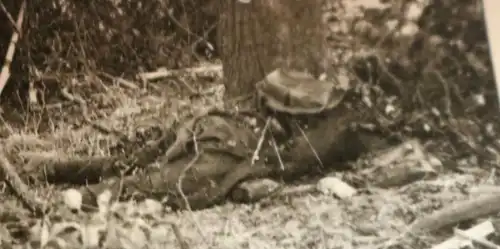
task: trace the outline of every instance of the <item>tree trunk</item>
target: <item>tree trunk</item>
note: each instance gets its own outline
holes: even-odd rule
[[[219,0],[220,14],[221,18],[218,29],[218,43],[224,70],[226,93],[226,97],[235,97],[248,94],[253,92],[255,83],[260,80],[268,73],[278,67],[293,69],[306,70],[315,75],[319,74],[325,68],[322,68],[323,60],[320,56],[324,55],[324,38],[322,32],[322,8],[320,0],[305,1],[301,0],[252,0],[248,4],[235,0]]]

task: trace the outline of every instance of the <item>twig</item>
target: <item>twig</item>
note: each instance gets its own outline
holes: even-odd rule
[[[22,35],[20,28],[16,23],[11,15],[8,11],[3,3],[3,1],[0,1],[0,7],[1,9],[4,13],[8,19],[11,25],[19,35],[19,36],[23,36]]]
[[[0,74],[0,94],[1,94],[10,76],[10,65],[12,61],[17,43],[20,35],[20,32],[14,32],[12,35],[11,41],[6,54],[4,64],[2,70]],[[16,25],[19,29],[22,25],[23,20],[26,7],[26,0],[23,0],[21,6],[16,24]]]
[[[208,241],[202,230],[201,227],[196,220],[192,212],[191,206],[190,205],[188,199],[183,190],[182,184],[187,171],[194,166],[194,165],[198,160],[201,154],[199,150],[198,144],[196,138],[196,134],[192,133],[194,144],[195,155],[188,165],[184,168],[179,176],[177,183],[177,189],[182,198],[184,202],[184,204],[190,214],[192,221],[195,225],[196,229],[197,229],[199,234],[203,237],[204,241]]]
[[[191,46],[191,51],[193,55],[197,56],[196,49],[196,45],[197,45],[202,42],[204,42],[208,48],[209,47],[213,53],[214,47],[214,46],[206,40],[207,35],[211,32],[217,27],[218,23],[217,22],[213,24],[205,31],[204,31],[203,35],[198,38]]]
[[[197,90],[192,86],[185,80],[181,78],[174,80],[176,83],[176,81],[180,81],[190,92],[191,95],[195,95],[199,94],[199,91]]]
[[[454,232],[457,236],[470,240],[490,249],[500,249],[500,246],[497,245],[491,242],[486,240],[486,239],[471,235],[468,234],[460,229],[454,228]]]
[[[118,189],[116,196],[116,198],[113,203],[114,204],[119,203],[120,199],[120,195],[121,196],[124,189],[124,173],[121,172],[120,177],[120,179]]]
[[[208,42],[204,36],[206,36],[211,29],[215,28],[215,26],[210,28],[206,33],[205,31],[203,36],[200,36],[194,33],[190,30],[182,25],[174,16],[173,13],[173,9],[169,9],[167,12],[167,15],[171,22],[178,27],[186,34],[189,36],[191,36],[197,38],[197,39],[194,44],[199,44],[197,43],[204,42],[208,46],[213,47],[213,45]],[[195,55],[196,57],[196,54],[192,54]]]
[[[39,202],[29,189],[27,185],[23,182],[17,173],[14,168],[6,157],[3,151],[0,151],[0,178],[2,178],[24,205],[33,213],[37,215],[42,215],[44,212],[43,203]]]
[[[441,84],[442,85],[445,97],[444,100],[445,101],[444,105],[445,110],[444,110],[447,115],[452,116],[451,106],[452,108],[450,89],[448,82],[447,82],[442,74],[436,70],[431,71]]]
[[[153,72],[142,72],[137,75],[137,78],[144,80],[155,80],[157,79],[169,77],[181,75],[185,73],[192,74],[202,73],[207,72],[213,72],[221,75],[223,74],[222,69],[222,65],[218,64],[210,64],[212,65],[201,66],[199,67],[187,68],[176,70],[160,70]]]
[[[500,194],[496,193],[479,196],[473,199],[461,201],[450,205],[429,215],[415,221],[410,226],[409,231],[412,233],[427,232],[431,232],[442,227],[457,223],[464,220],[476,219],[476,218],[493,214],[499,212],[500,208]]]
[[[278,147],[275,139],[272,133],[272,129],[271,132],[271,140],[272,146],[275,152],[278,159],[278,161],[280,165],[280,169],[284,171],[285,170],[283,161],[281,155],[280,155]]]
[[[176,224],[172,223],[171,224],[172,229],[174,232],[174,234],[178,241],[179,241],[179,245],[181,249],[188,249],[190,248],[189,245],[183,237],[180,231],[180,230]]]
[[[309,139],[303,130],[298,123],[298,122],[295,121],[294,123],[295,123],[305,140],[311,149],[315,157],[318,161],[322,169],[324,166],[318,154],[317,153],[316,149],[311,144]]]
[[[191,209],[188,199],[185,194],[182,187],[182,184],[187,171],[196,163],[199,158],[200,155],[198,146],[196,138],[196,134],[193,133],[193,137],[194,145],[195,155],[191,161],[189,163],[182,171],[177,182],[177,189],[179,192],[184,201],[185,205],[188,210],[192,210]]]
[[[269,125],[271,121],[271,117],[268,117],[266,121],[265,125],[263,129],[256,148],[254,152],[252,158],[251,163],[252,167],[259,158],[259,154],[263,144],[264,139],[268,129]]]
[[[404,84],[401,79],[400,79],[390,71],[381,55],[379,53],[375,53],[373,54],[377,60],[378,65],[380,66],[380,70],[387,76],[392,80],[388,82],[397,88],[401,98],[405,101],[406,101],[406,92],[403,87]]]
[[[98,73],[105,77],[120,84],[121,85],[126,87],[130,89],[138,89],[139,87],[135,84],[134,83],[124,79],[120,77],[116,77],[109,74],[105,72],[100,72]]]
[[[468,229],[460,231],[453,236],[442,242],[438,244],[431,247],[430,249],[439,249],[470,248],[474,247],[471,240],[464,241],[464,239],[459,233],[464,233],[468,236],[472,236],[475,238],[485,238],[494,233],[495,233],[495,227],[490,219],[489,219]]]

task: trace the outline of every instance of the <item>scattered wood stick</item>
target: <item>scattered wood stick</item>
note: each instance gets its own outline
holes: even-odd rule
[[[196,140],[196,134],[193,133],[194,146],[195,154],[194,158],[188,163],[182,171],[182,172],[179,176],[176,186],[179,193],[180,194],[185,206],[188,210],[190,213],[190,217],[195,225],[196,228],[199,234],[206,240],[206,238],[201,227],[197,221],[196,220],[192,212],[190,204],[188,198],[185,194],[182,186],[185,175],[186,177],[186,172],[192,168],[194,164],[198,161],[201,152],[198,147],[198,144]]]
[[[480,196],[476,198],[455,203],[450,206],[437,211],[430,215],[417,220],[410,226],[411,233],[430,232],[449,225],[455,224],[461,221],[473,219],[497,213],[500,211],[500,194],[496,193],[493,194]]]
[[[195,155],[191,161],[183,168],[181,174],[180,174],[176,185],[177,189],[181,196],[184,202],[185,207],[191,212],[191,208],[187,197],[185,194],[182,186],[185,175],[186,177],[186,172],[193,167],[193,166],[198,160],[200,156],[200,153],[196,139],[196,134],[193,133]]]
[[[251,165],[254,165],[257,160],[259,159],[259,155],[260,151],[262,148],[263,142],[264,142],[267,131],[268,130],[271,119],[271,117],[268,117],[266,121],[265,125],[262,131],[262,133],[258,141],[257,147],[254,152],[251,161]]]
[[[279,165],[281,170],[285,170],[285,168],[283,160],[281,155],[275,138],[272,133],[272,129],[271,132],[271,137],[270,141],[273,149],[275,153],[278,160]]]
[[[14,168],[6,157],[3,151],[0,151],[0,178],[7,183],[7,184],[25,207],[33,213],[37,215],[43,215],[44,211],[44,204],[37,200],[32,191],[30,191],[28,186],[23,182],[17,173]]]
[[[318,162],[321,167],[321,168],[325,168],[324,167],[323,163],[318,154],[316,150],[309,140],[308,136],[306,134],[303,129],[302,129],[297,121],[294,121],[294,122],[298,129],[301,133],[304,139],[304,141],[306,141],[309,147],[316,158]]]
[[[105,72],[98,73],[105,77],[111,80],[116,82],[121,85],[130,89],[138,89],[139,87],[135,84],[132,82],[127,80],[120,77],[116,77],[109,74]]]
[[[176,224],[172,223],[170,224],[171,226],[175,236],[177,239],[179,243],[179,247],[182,249],[190,249],[189,245],[182,235],[180,231],[180,230]]]
[[[483,246],[484,246],[491,249],[500,249],[500,246],[497,245],[485,239],[485,238],[472,233],[467,233],[459,229],[455,228],[454,231],[455,235],[456,235],[465,239],[467,239],[482,245]]]
[[[200,96],[200,95],[199,91],[192,86],[183,79],[181,78],[177,78],[179,79],[171,80],[177,82],[179,81],[189,90],[190,94],[196,96]]]
[[[457,232],[455,229],[455,236],[452,237],[443,242],[432,247],[432,249],[448,249],[463,248],[466,246],[463,244],[470,244],[470,238],[472,234],[474,238],[485,237],[495,232],[495,229],[490,219],[484,222],[475,226],[464,231],[461,230]],[[496,248],[495,246],[491,248]]]
[[[164,69],[164,68],[154,72],[148,72],[140,73],[136,76],[140,79],[149,80],[153,80],[174,76],[185,74],[187,73],[192,74],[211,72],[216,73],[220,75],[222,75],[222,65],[216,64],[212,64],[210,65],[206,65],[198,67],[181,69],[177,70],[170,70]]]
[[[14,32],[12,35],[11,41],[6,54],[4,64],[0,73],[0,94],[1,94],[6,85],[7,82],[10,76],[10,65],[12,61],[17,43],[21,33],[19,32]],[[26,7],[26,0],[23,0],[21,6],[16,24],[16,26],[19,30],[22,26],[23,20]]]
[[[3,1],[0,1],[0,7],[2,11],[6,16],[10,23],[13,28],[19,35],[20,36],[22,35],[21,31],[21,27],[17,25],[12,16],[8,11],[3,3]]]

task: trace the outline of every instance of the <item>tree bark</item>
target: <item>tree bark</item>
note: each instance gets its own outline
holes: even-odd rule
[[[322,32],[322,8],[320,0],[305,1],[295,0],[252,0],[248,4],[235,0],[219,0],[219,12],[221,17],[218,29],[218,44],[223,64],[225,80],[226,96],[235,97],[248,94],[253,92],[255,83],[260,80],[268,73],[278,67],[293,69],[306,70],[316,76],[322,69],[324,50],[324,38]]]

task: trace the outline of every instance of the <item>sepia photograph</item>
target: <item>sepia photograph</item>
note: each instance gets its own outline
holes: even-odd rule
[[[114,249],[120,248],[337,249],[500,249],[500,199],[500,37],[500,1],[488,0],[109,0],[97,1],[53,0],[0,0],[1,35],[0,40],[0,219],[0,248],[95,248]]]

